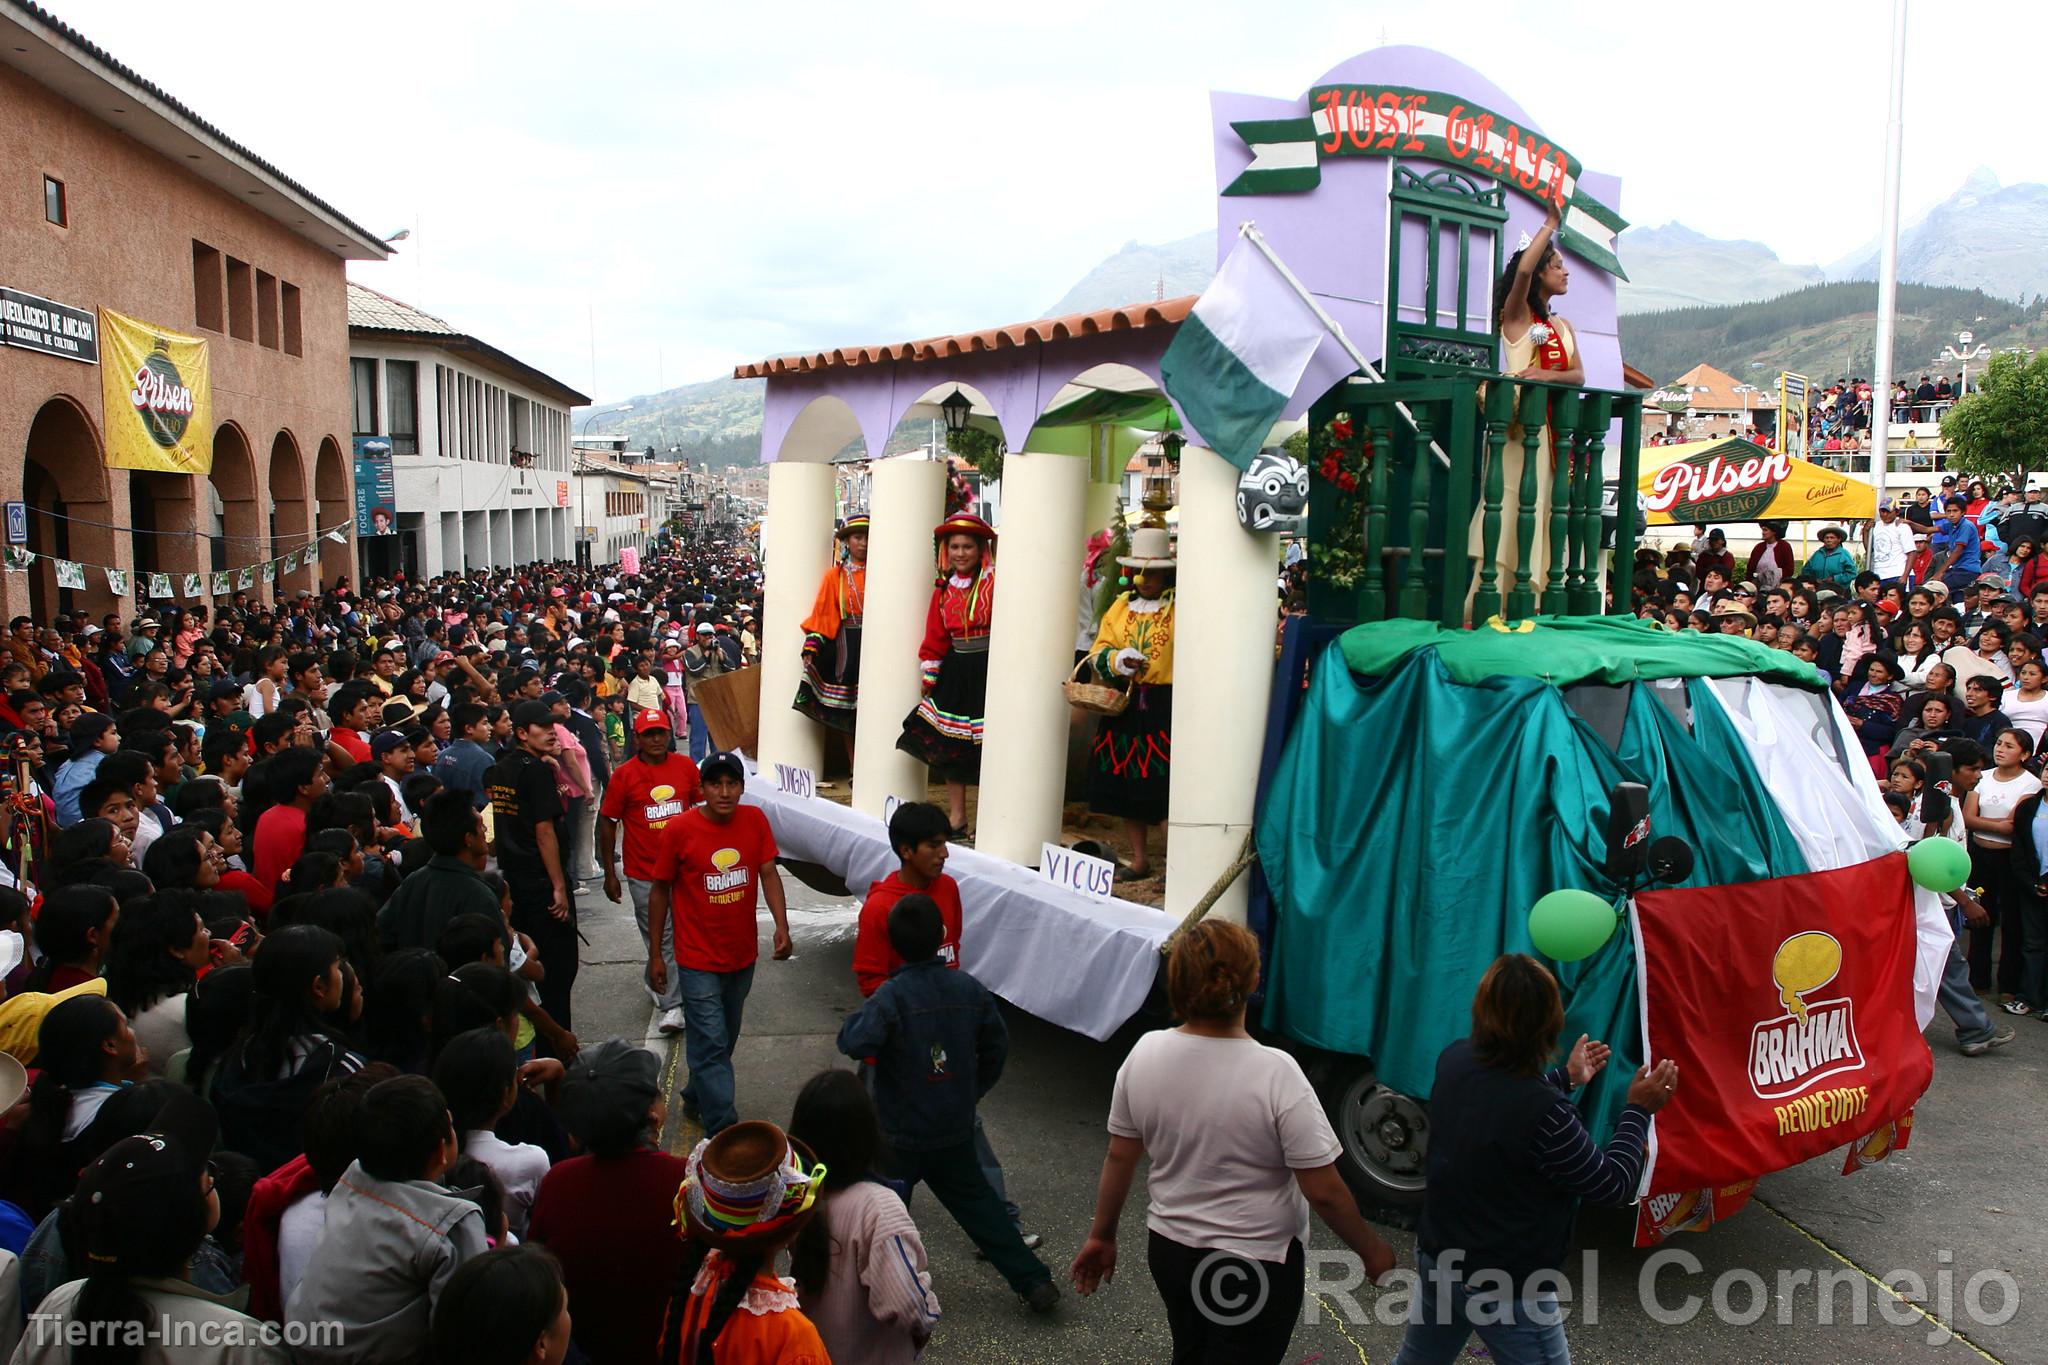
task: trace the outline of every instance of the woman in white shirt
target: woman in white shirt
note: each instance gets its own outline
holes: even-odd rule
[[[1933,648],[1931,636],[1925,626],[1917,622],[1907,624],[1899,639],[1897,654],[1901,682],[1911,689],[1926,686],[1928,669],[1940,662],[1940,654]]]
[[[2017,728],[2026,732],[2036,753],[2041,750],[2044,731],[2048,731],[2048,668],[2039,660],[2031,659],[2018,667],[2016,688],[2006,694],[1999,707]]]
[[[1111,1279],[1116,1268],[1119,1221],[1141,1156],[1150,1154],[1147,1261],[1167,1311],[1176,1362],[1220,1358],[1252,1365],[1283,1360],[1304,1297],[1304,1252],[1310,1209],[1364,1261],[1369,1278],[1376,1280],[1394,1265],[1394,1253],[1366,1224],[1334,1164],[1341,1150],[1319,1101],[1292,1055],[1257,1043],[1245,1029],[1246,1006],[1259,978],[1258,942],[1244,927],[1211,918],[1182,934],[1168,962],[1171,1007],[1186,1023],[1141,1037],[1118,1073],[1108,1123],[1111,1136],[1091,1231],[1069,1271],[1076,1290],[1086,1297]],[[1263,1305],[1246,1321],[1223,1325],[1204,1312],[1207,1294],[1263,1286]]]
[[[2011,866],[2014,810],[2023,799],[2043,789],[2043,782],[2024,767],[2035,746],[2023,730],[2007,729],[1997,735],[1991,749],[1992,764],[1962,803],[1972,860],[1972,884],[1989,892],[1984,898],[1994,917],[1995,925],[1973,929],[1968,953],[1972,983],[1980,992],[1993,986],[1994,932],[1997,940],[1996,986],[2009,1013],[2027,1014],[2027,1006],[2016,998],[2022,974],[2022,898],[2026,891],[2015,883]]]

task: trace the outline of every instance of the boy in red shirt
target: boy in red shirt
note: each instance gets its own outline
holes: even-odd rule
[[[943,871],[948,857],[949,826],[944,813],[930,803],[904,803],[889,820],[890,843],[899,860],[899,870],[871,885],[859,915],[852,965],[861,995],[870,997],[892,971],[903,965],[890,943],[887,932],[888,911],[907,894],[924,893],[938,905],[945,932],[938,954],[951,967],[959,968],[962,913],[958,884]]]
[[[657,930],[650,930],[650,904],[656,864],[668,826],[702,800],[700,772],[691,758],[673,751],[669,718],[661,709],[642,710],[634,719],[635,755],[617,767],[605,788],[597,824],[596,840],[604,876],[604,893],[614,903],[620,903],[623,893],[617,862],[618,827],[623,823],[625,880],[630,887],[637,925],[650,955],[673,961],[673,930],[671,920],[661,919]],[[680,974],[671,974],[664,990],[647,989],[652,1003],[662,1012],[658,1027],[666,1035],[684,1031]],[[649,933],[658,933],[663,942],[655,945]]]
[[[671,973],[679,979],[689,1079],[681,1093],[685,1115],[701,1119],[707,1137],[737,1122],[731,1058],[758,955],[757,900],[764,893],[773,922],[773,958],[786,961],[792,954],[783,888],[775,863],[778,851],[767,817],[758,806],[741,806],[745,768],[737,755],[721,751],[707,756],[700,768],[705,804],[670,821],[652,871],[648,922],[673,924],[673,962],[668,962],[651,933],[647,981],[655,991],[665,990]]]
[[[918,892],[932,899],[939,909],[944,932],[937,956],[953,968],[961,967],[962,906],[957,882],[943,871],[949,854],[950,823],[946,814],[933,804],[912,802],[901,805],[890,818],[888,829],[891,845],[899,860],[899,870],[871,885],[859,915],[852,964],[858,988],[864,997],[871,996],[889,975],[905,964],[890,942],[886,928],[890,909],[905,897]],[[1023,1231],[1019,1209],[1007,1196],[1002,1166],[987,1139],[980,1115],[975,1114],[974,1141],[978,1163],[1028,1247],[1035,1248],[1042,1242],[1039,1234]],[[862,1076],[872,1084],[870,1068],[862,1067]]]

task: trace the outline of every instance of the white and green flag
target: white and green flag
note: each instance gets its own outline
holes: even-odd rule
[[[1248,468],[1292,396],[1326,329],[1277,268],[1249,241],[1242,238],[1180,326],[1159,363],[1163,387],[1205,444],[1240,468]]]

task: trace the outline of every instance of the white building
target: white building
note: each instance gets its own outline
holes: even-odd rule
[[[361,538],[365,572],[425,577],[479,567],[504,567],[574,557],[570,409],[589,399],[536,369],[424,312],[352,282],[347,286],[355,434],[390,442],[396,498],[396,536]]]
[[[630,547],[644,552],[664,517],[673,480],[657,479],[657,472],[642,464],[629,465],[583,450],[577,451],[572,500],[578,562],[598,566],[617,563],[620,550]]]

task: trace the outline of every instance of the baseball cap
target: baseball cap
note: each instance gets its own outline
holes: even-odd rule
[[[707,781],[717,772],[722,772],[743,782],[746,776],[744,762],[737,753],[726,751],[715,751],[699,763],[700,778]]]
[[[196,1216],[200,1183],[218,1133],[218,1123],[209,1106],[190,1091],[175,1091],[144,1133],[117,1141],[83,1171],[71,1204],[71,1221],[67,1227],[67,1245],[81,1261],[142,1269],[134,1262],[151,1254],[164,1235],[155,1215],[160,1210],[181,1210]]]
[[[233,681],[221,680],[213,683],[207,692],[207,700],[217,700],[225,698],[240,698],[241,690]]]
[[[449,651],[443,650],[436,654],[433,658],[431,662],[435,665],[454,662],[457,656]]]
[[[404,735],[396,730],[386,730],[378,733],[371,742],[370,746],[373,757],[380,758],[393,751],[406,746]]]
[[[634,719],[633,728],[635,733],[653,730],[669,731],[673,728],[667,716],[658,709],[649,708],[641,710]]]
[[[512,717],[515,727],[523,729],[533,725],[553,725],[554,717],[549,705],[542,701],[525,701],[513,709]]]
[[[551,707],[567,700],[563,693],[557,690],[544,691],[538,700],[544,705]]]
[[[564,1126],[587,1146],[606,1145],[611,1138],[627,1140],[644,1125],[649,1106],[661,1092],[660,1060],[653,1052],[618,1038],[581,1051],[569,1070],[561,1091],[560,1116]]]
[[[714,634],[715,630],[714,626],[708,623],[701,623],[694,628],[697,634]]]

